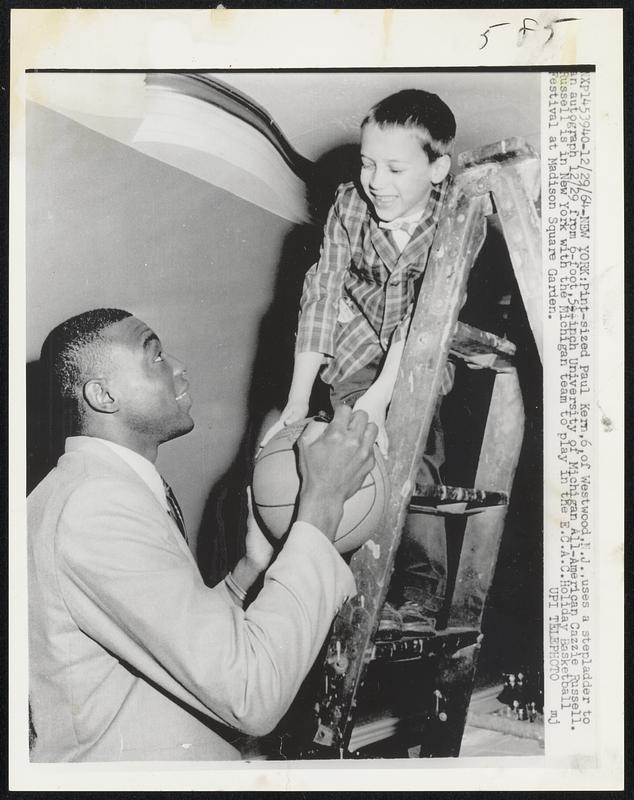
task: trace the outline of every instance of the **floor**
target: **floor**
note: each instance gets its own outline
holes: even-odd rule
[[[506,707],[496,700],[502,687],[490,687],[474,692],[469,709],[469,713],[459,757],[490,756],[538,756],[544,754],[544,735],[543,720],[540,715],[534,723],[527,721],[518,721],[505,715]]]
[[[502,756],[539,756],[544,754],[544,746],[543,741],[518,737],[510,734],[471,726],[467,726],[464,733],[460,753],[461,758],[469,757]]]

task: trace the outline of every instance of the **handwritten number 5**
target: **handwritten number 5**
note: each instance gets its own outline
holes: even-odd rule
[[[564,22],[574,21],[578,21],[579,18],[562,18],[554,20],[550,25],[545,26],[548,31],[549,29],[549,36],[545,43],[549,43],[554,36],[554,32],[553,25]]]
[[[485,30],[486,31],[480,34],[485,40],[481,47],[478,49],[484,49],[488,43],[488,38],[487,34],[494,28],[508,25],[511,23],[498,23],[491,26]]]

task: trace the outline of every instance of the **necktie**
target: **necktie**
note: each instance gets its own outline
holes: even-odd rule
[[[180,532],[184,538],[187,543],[188,539],[183,515],[179,504],[169,484],[163,479],[162,480],[168,505],[168,513],[178,527]]]

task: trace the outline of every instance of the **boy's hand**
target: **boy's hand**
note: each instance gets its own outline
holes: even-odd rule
[[[372,391],[372,386],[362,397],[358,399],[354,406],[354,411],[365,411],[368,416],[370,422],[372,422],[378,427],[377,444],[383,456],[387,457],[389,442],[385,427],[387,410],[387,404],[384,398],[377,393]]]
[[[289,399],[277,422],[272,425],[267,431],[260,442],[258,447],[262,448],[281,430],[285,427],[306,418],[308,413],[308,403],[300,402]]]
[[[308,522],[320,529],[332,542],[343,513],[343,503],[359,489],[365,477],[374,465],[373,447],[377,433],[376,425],[369,423],[365,412],[352,412],[346,405],[336,408],[333,420],[316,440],[310,441],[310,432],[302,434],[298,441],[300,474],[302,482],[297,520]]]
[[[283,426],[287,426],[306,418],[308,413],[308,402],[306,401],[289,398],[288,402],[282,412],[279,420]]]

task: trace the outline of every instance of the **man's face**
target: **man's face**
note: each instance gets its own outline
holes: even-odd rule
[[[386,222],[423,211],[427,204],[433,183],[441,182],[447,173],[444,160],[440,159],[430,164],[417,133],[401,126],[380,127],[373,123],[367,123],[361,131],[361,163],[360,182],[379,219]]]
[[[117,402],[119,420],[132,436],[153,444],[159,444],[189,432],[195,424],[189,413],[192,403],[188,390],[189,385],[184,376],[185,368],[183,364],[163,351],[159,338],[147,325],[135,317],[129,317],[110,326],[105,333],[111,343],[109,352],[108,387]]]

